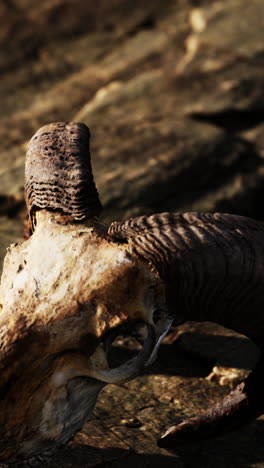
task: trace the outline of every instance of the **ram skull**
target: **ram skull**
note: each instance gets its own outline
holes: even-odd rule
[[[1,351],[0,358],[1,373],[0,394],[0,461],[12,462],[29,458],[46,450],[67,443],[90,417],[100,390],[108,383],[121,383],[133,378],[155,359],[158,348],[173,320],[178,323],[189,320],[218,322],[250,337],[260,347],[264,333],[263,309],[264,303],[263,279],[264,275],[264,227],[262,223],[243,217],[218,214],[164,214],[136,218],[120,223],[113,223],[108,227],[98,222],[101,206],[93,179],[89,151],[89,129],[82,123],[55,123],[42,128],[32,137],[27,155],[25,188],[27,208],[32,235],[25,241],[10,247],[5,259],[0,290],[2,308],[0,316]],[[207,437],[231,430],[263,413],[263,370],[261,360],[252,374],[221,402],[203,414],[170,429],[158,443],[164,447],[176,447],[177,443]],[[140,342],[141,348],[137,355],[125,362],[113,366],[108,352],[117,336],[133,336]]]

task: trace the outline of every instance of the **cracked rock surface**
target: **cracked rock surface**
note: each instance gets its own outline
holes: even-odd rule
[[[33,0],[2,0],[0,8],[0,59],[1,81],[0,93],[2,110],[0,120],[0,257],[1,264],[8,244],[22,240],[25,211],[23,186],[25,153],[28,140],[39,127],[51,121],[81,120],[88,125],[92,134],[91,151],[95,178],[104,208],[102,219],[107,222],[144,214],[166,211],[220,211],[245,215],[264,220],[264,167],[263,163],[264,147],[264,0],[199,0],[154,0],[147,2],[120,0],[89,2],[82,0],[46,0],[40,3]],[[187,323],[179,329],[172,329],[161,348],[158,359],[144,375],[123,386],[108,386],[102,391],[93,417],[68,447],[39,461],[40,466],[55,467],[161,467],[264,467],[263,418],[231,435],[172,453],[156,448],[156,439],[171,424],[202,411],[225,394],[253,367],[258,352],[245,338],[215,325]],[[119,353],[130,353],[126,343],[121,343]]]

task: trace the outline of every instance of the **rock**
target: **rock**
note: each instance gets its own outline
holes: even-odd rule
[[[38,54],[40,49],[55,40],[69,37],[78,36],[82,33],[90,33],[96,31],[110,31],[118,37],[133,31],[139,25],[152,20],[152,16],[156,17],[163,3],[159,0],[155,0],[143,8],[139,1],[135,2],[132,10],[128,1],[116,0],[110,3],[102,0],[96,5],[80,0],[76,0],[73,5],[70,0],[50,0],[40,5],[30,0],[8,0],[2,2],[0,13],[1,29],[0,44],[8,44],[8,48],[1,54],[0,61],[1,69],[13,68],[19,63]]]
[[[1,51],[0,56],[0,70],[2,71],[10,67],[14,67],[16,63],[21,61],[34,53],[37,49],[40,43],[40,37],[35,28],[34,25],[27,16],[26,12],[22,11],[14,5],[12,1],[2,1],[0,8],[0,23],[1,27],[0,40]]]
[[[206,378],[207,380],[218,383],[221,385],[233,388],[243,379],[247,376],[249,372],[255,365],[259,356],[259,352],[256,346],[247,338],[223,327],[217,324],[211,323],[199,323],[189,322],[177,328],[177,332],[175,337],[177,345],[182,349],[191,355],[202,358],[211,362],[212,366]],[[170,339],[170,335],[174,335],[173,330],[165,339],[169,344],[174,341]]]
[[[51,121],[81,119],[91,128],[92,140],[91,147],[95,177],[104,207],[103,220],[107,221],[157,211],[223,211],[246,215],[264,220],[263,157],[264,152],[263,103],[263,36],[264,0],[194,1],[155,0],[148,2],[122,0],[100,1],[95,4],[84,0],[49,0],[45,2],[30,0],[2,0],[0,8],[0,67],[1,71],[0,164],[0,254],[1,262],[9,244],[22,240],[25,209],[23,202],[24,157],[28,140],[41,125]],[[253,366],[257,355],[246,339],[216,327],[188,324],[161,347],[158,360],[146,374],[121,387],[109,387],[103,390],[95,418],[75,440],[73,446],[59,452],[56,457],[45,461],[45,466],[103,466],[117,468],[125,466],[206,466],[263,467],[263,418],[235,434],[186,450],[180,458],[171,457],[168,453],[155,448],[156,438],[171,424],[198,413],[227,393],[230,386]],[[138,427],[128,427],[124,421],[139,421]],[[107,431],[110,438],[104,440]]]
[[[119,218],[160,211],[178,211],[191,210],[205,200],[212,201],[209,210],[213,209],[213,195],[217,187],[216,178],[221,181],[225,180],[225,188],[237,175],[237,166],[244,173],[259,164],[258,158],[252,152],[251,146],[244,141],[212,125],[184,118],[175,109],[175,97],[170,95],[164,82],[164,76],[157,70],[143,73],[139,76],[126,82],[116,81],[101,89],[89,103],[77,114],[76,119],[89,123],[92,133],[92,148],[95,176],[105,209],[106,219],[115,217]],[[220,199],[227,198],[220,181]],[[154,103],[157,93],[164,106]],[[107,160],[108,173],[103,172]]]
[[[2,273],[2,268],[3,260],[7,252],[7,248],[12,244],[23,240],[23,223],[21,219],[16,219],[0,216],[0,270]]]
[[[263,30],[264,24],[264,8],[262,0],[255,0],[249,3],[245,0],[232,0],[226,5],[222,2],[213,2],[200,8],[196,8],[190,11],[190,23],[193,30],[186,40],[186,53],[181,62],[175,66],[174,74],[175,78],[174,86],[182,90],[179,102],[187,113],[209,115],[234,110],[243,111],[255,111],[263,109],[264,88],[263,83],[263,44],[259,37],[259,31]]]

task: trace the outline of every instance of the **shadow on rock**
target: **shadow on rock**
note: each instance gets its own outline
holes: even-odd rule
[[[210,468],[214,465],[214,468],[247,468],[256,464],[264,462],[264,447],[262,442],[264,425],[263,420],[258,420],[243,429],[233,434],[229,434],[222,438],[204,441],[197,444],[193,444],[178,448],[175,452],[164,452],[164,454],[146,453],[143,454],[128,450],[122,450],[114,448],[102,449],[86,446],[87,447],[79,446],[71,447],[57,452],[52,461],[45,466],[52,468],[68,467],[75,466],[76,460],[78,460],[78,466],[86,467],[101,466],[105,468],[131,468],[137,466],[138,468],[150,466],[153,468],[167,467],[166,468]]]
[[[176,453],[180,455],[184,468],[210,468],[214,465],[214,468],[247,468],[253,466],[263,466],[264,458],[263,433],[264,427],[264,421],[261,419],[256,421],[244,428],[234,433],[225,435],[224,437],[205,441],[178,448]]]

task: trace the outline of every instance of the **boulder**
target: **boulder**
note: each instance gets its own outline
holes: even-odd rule
[[[263,54],[264,0],[199,0],[154,0],[147,2],[120,0],[100,0],[95,3],[84,0],[47,0],[41,3],[30,0],[3,0],[0,7],[0,67],[1,71],[0,164],[0,257],[2,262],[8,244],[23,240],[24,196],[24,157],[28,140],[39,127],[49,122],[79,120],[85,122],[91,129],[91,151],[95,178],[104,208],[102,220],[106,222],[137,215],[165,211],[221,211],[245,215],[264,220],[263,196],[264,113]],[[55,458],[42,461],[43,467],[105,466],[114,468],[136,466],[197,467],[206,466],[263,467],[263,417],[244,429],[224,438],[172,454],[156,448],[156,438],[171,424],[198,413],[227,393],[232,385],[248,371],[256,358],[256,353],[246,339],[212,325],[203,327],[188,323],[183,329],[173,330],[162,346],[157,362],[142,376],[127,384],[118,387],[110,386],[103,390],[94,417],[68,448],[59,451]],[[119,352],[128,353],[127,344],[122,343]]]

